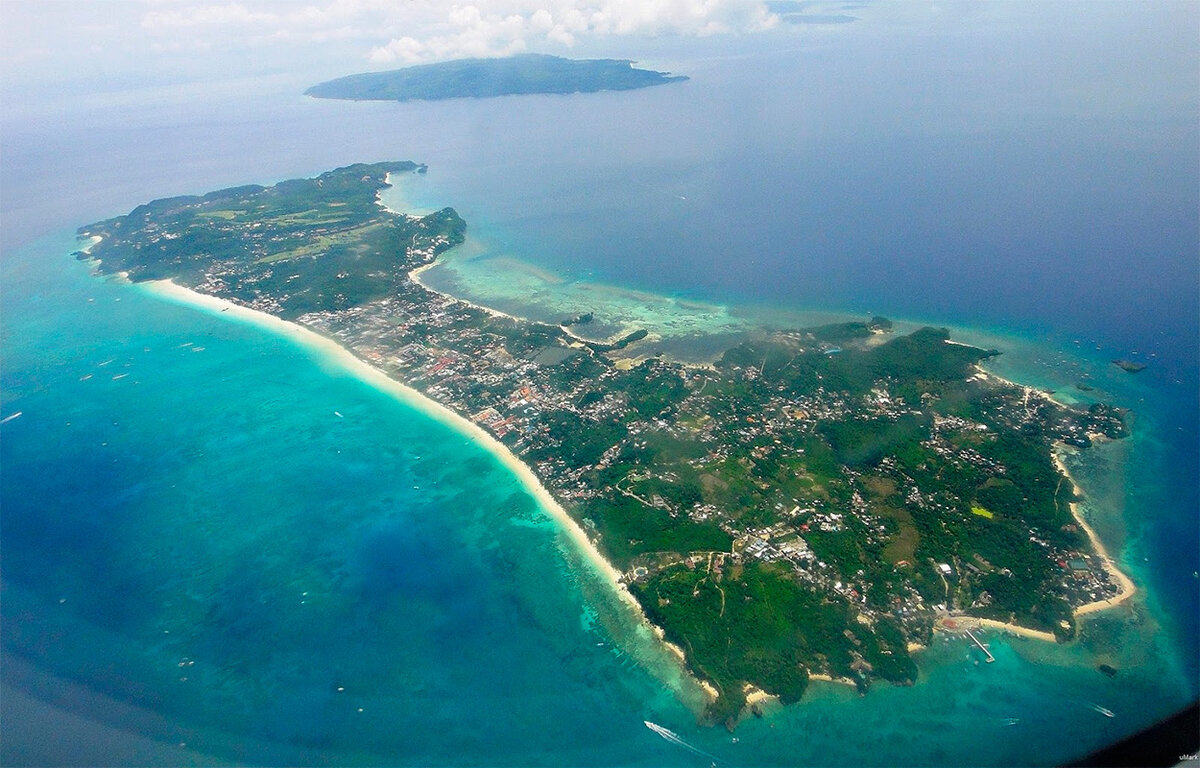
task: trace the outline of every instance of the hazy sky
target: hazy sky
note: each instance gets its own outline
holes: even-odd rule
[[[488,56],[530,51],[575,55],[618,55],[642,49],[647,41],[726,40],[751,41],[762,35],[835,36],[840,25],[790,25],[778,12],[801,12],[810,16],[850,15],[900,32],[906,25],[990,23],[1041,16],[1075,34],[1081,31],[1112,41],[1114,53],[1141,32],[1144,20],[1153,27],[1154,56],[1193,70],[1198,6],[1193,0],[1032,4],[1028,2],[916,2],[895,4],[826,0],[803,2],[748,0],[344,0],[42,0],[36,2],[0,1],[0,84],[6,97],[20,97],[46,89],[113,91],[126,87],[297,71],[332,75],[468,56]]]
[[[132,71],[163,77],[195,71],[197,64],[208,62],[214,67],[250,59],[269,69],[295,59],[342,59],[349,68],[367,69],[466,56],[490,56],[526,51],[569,51],[599,37],[705,36],[752,33],[777,26],[781,20],[757,0],[468,0],[459,3],[436,0],[233,0],[201,3],[197,0],[114,0],[103,2],[56,0],[26,3],[7,1],[0,3],[0,55],[6,84],[32,77],[63,81],[106,74],[115,78]]]

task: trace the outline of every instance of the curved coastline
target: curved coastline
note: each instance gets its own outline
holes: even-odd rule
[[[330,339],[303,326],[225,299],[197,292],[169,280],[156,280],[135,284],[158,297],[216,315],[240,320],[286,337],[319,352],[367,384],[468,437],[492,454],[519,479],[524,487],[563,528],[597,572],[613,582],[618,594],[631,605],[640,608],[622,581],[622,574],[604,559],[582,529],[542,485],[530,468],[505,446],[477,425],[415,389],[395,380]]]
[[[194,291],[169,280],[142,282],[144,289],[162,298],[215,314],[239,319],[287,337],[321,352],[366,383],[467,436],[494,456],[519,479],[526,490],[561,527],[590,565],[613,589],[618,598],[630,607],[641,622],[653,629],[656,637],[686,671],[686,656],[681,649],[665,640],[626,586],[621,573],[605,559],[580,526],[541,483],[531,469],[504,445],[480,427],[447,407],[387,375],[328,338],[301,325],[213,296]],[[1074,614],[1079,617],[1119,606],[1138,591],[1131,579],[1119,569],[1096,533],[1081,515],[1078,501],[1070,504],[1072,514],[1089,539],[1108,572],[1121,589],[1116,596],[1077,607]],[[1051,633],[993,619],[977,619],[979,627],[1049,642],[1057,642]],[[1078,491],[1079,486],[1062,460],[1059,445],[1053,453],[1054,463],[1061,475]],[[1030,396],[1050,397],[1045,393],[985,371],[988,376],[1025,390]],[[463,302],[493,315],[514,319],[518,318],[482,305]],[[708,697],[715,698],[715,692],[711,685],[691,676]],[[432,264],[409,273],[414,281],[420,271]],[[811,675],[815,679],[827,679],[822,675]]]
[[[1126,601],[1136,593],[1137,589],[1131,578],[1118,567],[1099,536],[1082,515],[1079,501],[1069,503],[1069,509],[1076,522],[1084,531],[1097,555],[1101,559],[1104,569],[1119,587],[1118,593],[1114,597],[1085,604],[1074,609],[1074,615],[1078,617],[1115,607]],[[1055,468],[1077,497],[1082,494],[1082,488],[1072,474],[1062,458],[1063,453],[1070,450],[1063,442],[1052,446],[1051,455]],[[980,370],[987,376],[1008,385],[1024,390],[1027,396],[1044,398],[1065,407],[1071,407],[1047,392],[1027,385],[1023,385],[988,371],[980,365]],[[1006,629],[1037,632],[1009,624],[1001,624]],[[987,619],[989,624],[1000,624]]]
[[[1079,606],[1074,609],[1074,616],[1079,617],[1119,606],[1137,592],[1136,587],[1127,574],[1120,570],[1099,537],[1082,516],[1078,502],[1072,502],[1069,507],[1073,517],[1087,535],[1097,555],[1102,561],[1106,570],[1119,587],[1119,593],[1114,597]],[[973,617],[964,614],[951,617],[957,620],[966,619],[975,621],[978,628],[988,629],[1026,638],[1054,643],[1058,641],[1052,633],[998,620]],[[1042,398],[1068,408],[1072,405],[1056,398],[1050,392],[1014,381],[989,370],[982,363],[977,366],[980,376],[1023,391],[1027,398]],[[528,322],[528,318],[518,317],[432,288],[419,280],[420,273],[436,265],[436,260],[409,273],[410,279],[430,291],[496,316]],[[1065,447],[1059,443],[1052,450],[1052,458],[1057,470],[1078,494],[1080,486],[1062,461],[1060,454]],[[563,328],[568,335],[580,340],[587,340],[576,335],[568,328]],[[974,345],[947,339],[947,343],[964,346]],[[826,676],[809,675],[815,679],[825,679]],[[681,653],[673,648],[673,652],[682,657]],[[942,629],[939,622],[934,628]]]
[[[1080,508],[1080,502],[1074,501],[1069,504],[1072,515],[1088,537],[1109,576],[1116,582],[1119,588],[1118,594],[1110,598],[1086,604],[1075,609],[1075,616],[1079,617],[1118,606],[1130,598],[1137,592],[1137,588],[1131,578],[1119,568],[1096,532],[1083,517]],[[1080,487],[1066,465],[1061,454],[1066,450],[1065,446],[1060,445],[1055,447],[1053,454],[1053,460],[1057,469],[1071,486],[1078,496]]]
[[[661,342],[669,335],[628,317],[614,318],[614,313],[596,312],[608,322],[607,334],[581,332],[585,326],[562,324],[554,319],[539,319],[526,315],[502,310],[433,285],[424,278],[424,273],[438,267],[446,268],[445,257],[467,246],[463,244],[450,249],[433,260],[408,271],[408,278],[422,289],[483,312],[493,317],[499,317],[518,322],[555,326],[568,337],[582,344],[616,344],[629,334],[646,329],[649,334],[642,342],[652,344]],[[680,300],[638,289],[621,287],[608,283],[577,283],[521,261],[521,271],[537,270],[538,279],[551,286],[567,283],[574,285],[585,285],[605,293],[615,293],[647,303],[658,303],[683,308],[693,313],[725,314],[731,324],[735,322],[728,314],[728,307],[717,304],[706,304],[693,300]],[[429,206],[400,210],[387,203],[381,190],[376,196],[376,204],[385,211],[404,219],[419,219],[437,210]],[[711,360],[685,359],[669,354],[676,363],[689,368],[711,368]],[[402,183],[394,172],[390,172],[383,178],[392,190],[398,188]],[[629,360],[635,364],[645,358],[636,356]],[[595,325],[586,326],[589,331],[596,331]]]
[[[363,382],[455,430],[491,454],[508,469],[548,515],[557,522],[590,567],[614,590],[618,599],[632,610],[632,617],[655,636],[661,655],[683,674],[676,683],[703,693],[709,701],[718,698],[715,689],[690,671],[684,651],[666,640],[661,629],[653,624],[625,584],[623,574],[607,561],[586,533],[539,480],[533,470],[487,431],[457,412],[383,372],[333,340],[309,328],[228,300],[189,289],[167,279],[139,283],[147,291],[162,299],[251,324],[290,339],[319,353]],[[1077,503],[1071,503],[1071,513],[1087,534],[1104,567],[1120,588],[1117,596],[1075,608],[1075,616],[1083,616],[1121,604],[1137,591],[1135,585],[1116,566],[1093,529],[1081,517]],[[435,260],[407,272],[412,282],[428,291],[495,316],[528,323],[532,321],[429,287],[420,280],[421,273],[439,263]],[[1051,633],[994,620],[954,616],[976,622],[974,626],[1040,640],[1056,641]],[[979,375],[1022,389],[1028,397],[1055,399],[1046,392],[1014,382],[979,367]],[[1079,488],[1058,455],[1061,446],[1055,446],[1054,465],[1073,488]],[[377,193],[375,203],[395,216],[414,218],[411,214],[393,209]],[[590,341],[563,327],[565,333],[579,342]],[[393,187],[397,182],[393,173],[386,174],[384,182]],[[812,679],[845,682],[814,673]],[[94,238],[82,252],[87,253],[99,238]]]
[[[1107,573],[1118,586],[1119,590],[1116,596],[1079,606],[1072,609],[1075,619],[1120,606],[1137,592],[1137,587],[1129,576],[1119,568],[1098,535],[1082,516],[1079,501],[1074,501],[1069,504],[1070,513],[1076,522],[1084,531]],[[1020,637],[1054,643],[1059,642],[1052,633],[1012,623],[962,614],[953,614],[942,617],[952,619],[961,626],[965,622],[977,628],[988,629]],[[977,368],[982,376],[1022,390],[1031,398],[1044,398],[1065,407],[1072,407],[1055,398],[1049,393],[1031,386],[1021,384],[987,370],[981,363]],[[1065,444],[1059,443],[1052,446],[1051,455],[1056,470],[1078,496],[1083,490],[1062,459],[1063,452],[1069,450]],[[955,634],[958,630],[944,627],[940,618],[935,624],[935,630]],[[963,344],[950,340],[948,343]]]
[[[664,649],[664,657],[679,662],[680,671],[710,700],[717,696],[714,688],[688,671],[683,650],[665,640],[660,629],[652,623],[624,583],[623,574],[605,559],[581,527],[542,484],[533,471],[502,443],[476,424],[420,392],[390,377],[329,338],[303,326],[225,299],[195,291],[170,280],[156,280],[131,284],[159,299],[198,310],[210,315],[242,322],[282,336],[317,352],[366,384],[463,435],[491,454],[512,473],[543,510],[555,521],[591,569],[611,588],[618,599],[630,609],[639,623],[648,628]]]
[[[1118,594],[1112,598],[1083,605],[1073,609],[1076,618],[1119,606],[1137,591],[1131,579],[1119,569],[1098,536],[1082,517],[1078,502],[1072,502],[1069,507],[1073,517],[1085,532],[1107,571],[1120,588]],[[491,315],[520,321],[531,322],[528,318],[520,317],[440,291],[420,280],[421,273],[434,267],[440,259],[435,260],[409,272],[409,279],[426,290],[466,304]],[[1052,633],[994,619],[976,619],[978,628],[994,630],[1025,638],[1055,643],[1057,639]],[[1044,398],[1064,407],[1071,407],[1069,403],[1064,402],[1049,392],[1014,381],[987,369],[983,362],[976,366],[980,376],[1022,390],[1028,398]],[[1057,444],[1052,450],[1052,456],[1056,469],[1078,494],[1080,487],[1059,456],[1063,446]],[[394,215],[407,217],[412,214],[389,207],[381,196],[377,194],[377,204]],[[384,179],[389,186],[396,186],[400,181],[390,172]],[[571,328],[563,328],[567,335],[580,341],[589,341],[574,333]],[[679,648],[669,648],[686,666],[686,659]],[[965,346],[976,345],[948,339],[947,343]],[[963,615],[953,617],[959,619],[974,618]],[[943,629],[940,622],[935,623],[935,629]],[[638,613],[644,614],[638,605]]]

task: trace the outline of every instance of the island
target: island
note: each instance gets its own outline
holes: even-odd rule
[[[633,67],[631,61],[610,59],[575,60],[540,54],[523,54],[505,58],[465,59],[408,67],[390,71],[356,74],[321,83],[308,89],[305,95],[329,99],[399,101],[463,98],[485,98],[509,95],[588,93],[603,91],[629,90],[682,81],[688,78]]]
[[[913,656],[937,631],[966,632],[988,627],[1064,642],[1074,638],[1079,615],[1118,603],[1134,590],[1076,509],[1077,496],[1061,454],[1127,435],[1124,412],[1105,403],[1078,410],[984,371],[980,364],[998,353],[951,341],[946,330],[929,327],[900,335],[883,316],[821,326],[749,333],[706,365],[636,354],[646,329],[631,329],[612,339],[586,339],[587,311],[558,326],[523,320],[429,290],[419,272],[465,239],[466,224],[451,207],[418,217],[388,211],[378,193],[401,175],[426,171],[414,162],[346,166],[311,178],[154,201],[115,218],[82,227],[96,271],[139,281],[162,281],[301,325],[335,341],[358,358],[475,424],[519,457],[609,565],[619,583],[710,695],[706,720],[732,727],[765,696],[797,702],[813,678],[844,682],[865,692],[880,681],[911,685],[919,673]]]

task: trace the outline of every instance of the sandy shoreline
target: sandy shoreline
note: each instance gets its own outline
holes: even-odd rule
[[[660,627],[651,623],[638,606],[638,611],[646,625],[649,626],[662,645],[676,658],[683,669],[699,687],[703,692],[708,702],[716,701],[719,697],[719,692],[713,684],[694,675],[688,670],[686,653],[680,646],[665,639],[665,631]]]
[[[1026,385],[1013,381],[988,370],[980,363],[975,366],[983,377],[1021,390],[1030,397],[1043,398],[1068,409],[1074,406],[1057,398],[1049,391]]]
[[[415,206],[406,206],[408,210],[403,211],[397,210],[387,205],[381,196],[386,188],[396,188],[400,185],[393,180],[393,172],[387,172],[384,177],[384,181],[387,187],[380,189],[376,194],[376,204],[385,210],[396,215],[406,218],[412,218],[417,219],[435,212],[438,209],[422,209]],[[412,175],[418,171],[405,171],[404,175]],[[407,199],[400,202],[408,203]]]
[[[435,289],[420,280],[421,274],[437,265],[438,257],[432,261],[409,271],[407,276],[414,283],[429,292],[458,302],[484,312],[490,316],[504,318],[518,322],[535,322],[528,318],[520,317],[483,305],[475,303],[457,296]],[[419,219],[436,211],[430,210],[412,210],[400,211],[387,205],[382,198],[382,190],[376,194],[376,204],[385,211],[406,219]],[[398,182],[393,180],[393,175],[390,171],[384,178],[384,182],[390,187],[398,187]]]
[[[1081,515],[1079,502],[1072,502],[1069,506],[1072,514],[1078,524],[1086,533],[1094,549],[1101,560],[1106,571],[1119,587],[1118,594],[1113,597],[1080,606],[1074,611],[1077,617],[1118,606],[1137,592],[1136,586],[1128,576],[1120,570],[1095,531]],[[1063,460],[1061,454],[1064,448],[1058,445],[1052,453],[1053,460],[1057,469],[1071,486],[1073,491],[1078,494],[1080,489]]]
[[[779,697],[773,694],[768,693],[752,684],[748,683],[742,688],[745,695],[747,708],[769,704],[778,703]]]
[[[504,318],[516,322],[546,325],[557,327],[569,338],[580,344],[597,344],[604,345],[616,343],[629,334],[640,329],[632,326],[622,326],[621,330],[606,339],[596,339],[583,336],[574,332],[570,327],[550,322],[544,322],[504,312],[491,307],[473,302],[451,293],[434,288],[421,280],[421,274],[438,265],[440,258],[410,271],[408,275],[411,281],[427,291],[484,312],[490,316]],[[648,341],[658,341],[661,337],[652,332],[647,338]]]
[[[484,312],[490,316],[504,318],[516,322],[534,323],[530,319],[513,315],[484,305],[478,304],[446,292],[437,290],[422,282],[420,278],[421,274],[437,265],[438,259],[412,270],[408,274],[409,279],[414,283],[430,293],[446,298]]]
[[[1012,624],[991,619],[982,618],[978,620],[979,626],[1024,637],[1053,643],[1058,641],[1052,633]]]
[[[90,257],[92,249],[104,239],[98,235],[93,235],[88,238],[86,245],[78,249],[77,253],[88,255]]]
[[[988,629],[1021,637],[1054,643],[1058,641],[1052,633],[992,619],[982,618],[965,614],[941,616],[935,623],[934,627],[936,631],[957,635],[963,635],[965,630],[975,630]],[[954,621],[954,627],[943,626],[944,621]]]
[[[1072,515],[1085,532],[1107,571],[1121,589],[1113,598],[1084,605],[1075,609],[1075,616],[1082,616],[1121,604],[1136,592],[1136,587],[1128,576],[1119,570],[1098,536],[1082,517],[1077,502],[1071,502],[1070,507]],[[514,321],[531,322],[528,318],[522,318],[433,289],[420,280],[420,274],[436,265],[437,260],[410,272],[408,277],[424,289],[463,303],[497,317],[503,317]],[[979,619],[979,626],[1006,632],[1030,638],[1055,642],[1057,638],[1051,633],[989,619]],[[986,369],[981,363],[975,366],[981,376],[1021,390],[1029,397],[1043,398],[1067,407],[1071,406],[1056,399],[1052,393],[1015,382]],[[1051,453],[1057,469],[1078,494],[1079,488],[1059,454],[1060,446]],[[586,542],[585,550],[595,554],[596,561],[609,571],[616,571],[599,554],[579,528],[579,534]],[[532,472],[503,446],[496,442],[514,461],[532,477]],[[843,683],[850,682],[825,675],[810,675],[811,678]],[[641,609],[617,578],[617,583],[626,596],[644,617]],[[550,504],[558,505],[534,477],[533,484],[544,493]],[[572,333],[570,329],[562,328],[568,336],[581,342],[593,341]],[[413,214],[396,211],[384,205],[382,199],[377,199],[378,205],[398,215],[408,216]],[[947,339],[946,343],[973,348],[980,348],[973,344]],[[682,649],[667,643],[668,647],[686,663]],[[471,422],[466,423],[491,439],[489,435]],[[392,186],[391,173],[385,177],[385,182]],[[636,359],[623,359],[619,362],[627,365]],[[563,517],[574,524],[559,506]]]
[[[665,640],[663,631],[651,622],[624,582],[622,573],[606,560],[580,526],[542,484],[533,471],[503,444],[480,426],[417,390],[400,382],[356,356],[333,340],[303,326],[222,298],[192,290],[169,279],[132,283],[125,272],[118,272],[115,277],[163,300],[197,309],[212,315],[241,321],[286,337],[320,352],[365,383],[466,436],[500,461],[559,526],[593,570],[609,584],[618,598],[629,607],[640,624],[652,632],[669,658],[678,660],[679,672],[711,701],[719,697],[715,686],[690,672],[683,649]],[[430,288],[419,280],[420,274],[438,263],[434,261],[410,271],[408,277],[425,290],[477,309],[493,317],[501,317],[516,322],[534,322]],[[96,268],[101,264],[90,252],[103,238],[94,234],[77,252]],[[414,219],[426,214],[398,211],[389,207],[377,192],[375,204],[397,216]],[[566,335],[580,343],[590,341],[563,328]],[[385,177],[385,184],[395,186],[390,172]]]
[[[855,682],[849,678],[837,677],[822,673],[809,673],[809,679],[841,685],[856,687]]]
[[[1076,522],[1085,532],[1093,548],[1102,561],[1105,569],[1119,587],[1119,593],[1111,598],[1086,604],[1075,609],[1075,616],[1082,616],[1119,605],[1136,593],[1136,586],[1128,576],[1120,570],[1097,534],[1082,516],[1078,502],[1073,502],[1068,506]],[[1072,406],[1055,398],[1051,393],[1018,383],[988,371],[981,366],[976,366],[981,374],[991,379],[1023,390],[1031,397],[1041,397],[1068,408]],[[1064,462],[1061,455],[1065,448],[1061,443],[1052,448],[1052,459],[1056,468],[1062,477],[1070,484],[1073,491],[1078,495],[1081,489]],[[1001,624],[1003,628],[1023,634],[1036,631],[1008,624]],[[1036,633],[1048,636],[1053,639],[1049,633]]]
[[[138,283],[146,291],[164,299],[227,318],[234,318],[292,339],[323,354],[363,382],[459,432],[498,459],[560,527],[595,572],[602,576],[643,625],[651,629],[663,648],[677,661],[684,675],[712,701],[720,695],[713,685],[689,672],[685,651],[666,640],[660,627],[653,625],[624,582],[623,574],[605,559],[580,525],[566,511],[525,463],[482,427],[354,355],[337,342],[303,326],[216,296],[200,293],[168,280]],[[1074,611],[1077,617],[1120,605],[1137,591],[1135,585],[1117,567],[1093,529],[1082,519],[1077,502],[1070,504],[1071,513],[1088,536],[1103,565],[1120,589],[1115,597],[1081,606]],[[496,317],[519,323],[532,321],[432,288],[420,280],[421,274],[436,265],[436,260],[410,271],[407,276],[421,288]],[[1051,633],[988,619],[971,619],[977,627],[1055,643],[1056,639]],[[1004,378],[977,365],[979,375],[1023,390],[1027,396],[1054,400],[1051,394]],[[1057,469],[1074,489],[1079,489],[1059,455],[1060,445],[1052,454]],[[748,702],[755,705],[778,698],[752,686],[748,693]],[[818,673],[809,675],[810,679],[842,685],[855,685],[851,680]],[[606,343],[580,337],[564,326],[563,331],[576,342]],[[412,215],[390,209],[377,197],[379,206],[401,217]],[[93,237],[82,251],[86,255],[101,238]]]
[[[491,316],[505,318],[515,322],[536,323],[542,322],[526,317],[518,316],[484,305],[473,302],[462,297],[434,288],[421,280],[421,274],[439,264],[440,256],[429,263],[411,270],[408,274],[410,280],[425,290],[482,311]],[[594,339],[577,334],[569,328],[560,324],[558,325],[568,337],[580,343],[613,344],[639,328],[625,325],[617,332],[607,339]],[[435,211],[431,210],[399,211],[387,205],[380,196],[382,191],[376,195],[376,204],[386,211],[400,217],[418,219]],[[393,181],[392,173],[387,173],[384,180],[391,187],[397,186],[397,182]],[[542,278],[548,282],[563,282],[547,273]],[[651,341],[657,335],[650,333]],[[555,323],[542,323],[546,325],[555,325]]]
[[[305,327],[224,299],[194,291],[167,279],[136,284],[158,297],[226,318],[234,318],[288,337],[322,353],[364,382],[463,434],[492,454],[519,479],[524,488],[561,527],[595,571],[605,577],[619,597],[634,609],[641,618],[648,623],[643,611],[623,582],[622,574],[605,559],[590,540],[581,526],[571,517],[540,482],[532,470],[505,446],[479,426],[413,388],[399,382],[362,360],[334,341]]]
[[[557,523],[586,561],[612,588],[619,599],[631,608],[640,622],[651,628],[657,639],[711,702],[719,696],[712,684],[689,673],[685,651],[664,639],[661,628],[652,624],[624,582],[622,573],[606,560],[579,525],[541,483],[533,471],[504,445],[478,425],[362,360],[333,340],[303,326],[222,298],[199,293],[167,279],[136,284],[146,291],[166,300],[226,318],[236,319],[290,338],[320,352],[366,383],[463,434],[493,455],[519,480],[524,488]],[[1077,501],[1070,505],[1073,516],[1086,533],[1109,574],[1120,585],[1120,592],[1114,598],[1085,605],[1075,609],[1076,617],[1118,606],[1137,591],[1132,581],[1118,569],[1100,539],[1080,514]],[[1047,642],[1056,642],[1054,634],[996,620],[955,617],[973,622],[975,626]],[[853,687],[853,681],[819,673],[810,673],[809,679]],[[1056,468],[1073,487],[1078,488],[1059,454],[1059,448],[1053,455]],[[748,704],[760,704],[777,698],[755,687],[748,699]],[[489,314],[520,322],[525,320],[472,302],[463,302]],[[1020,387],[1037,395],[1047,396],[1032,388]],[[418,273],[429,266],[410,273],[416,283]]]
[[[1106,571],[1119,587],[1119,592],[1114,597],[1082,605],[1073,610],[1076,618],[1119,606],[1135,594],[1137,590],[1136,586],[1126,574],[1119,569],[1099,537],[1081,515],[1078,502],[1073,502],[1069,505],[1072,514],[1077,523],[1086,533],[1097,555],[1101,560]],[[984,628],[1047,642],[1058,642],[1053,633],[991,619],[962,615],[945,617],[957,622],[958,627],[954,629],[942,627],[940,619],[934,626],[940,631],[955,633],[961,628]],[[1064,446],[1058,445],[1052,452],[1052,458],[1057,470],[1076,492],[1080,489],[1061,457]]]

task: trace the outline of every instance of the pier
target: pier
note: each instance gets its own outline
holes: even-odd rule
[[[976,636],[970,629],[964,627],[964,630],[973,642],[982,650],[986,657],[986,662],[991,663],[995,661],[995,659],[988,649]]]

